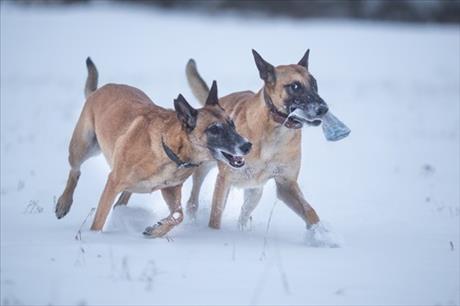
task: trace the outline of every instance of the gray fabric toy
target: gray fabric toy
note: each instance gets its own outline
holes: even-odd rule
[[[342,122],[337,118],[329,111],[322,117],[322,126],[323,132],[325,136],[328,141],[337,141],[342,139],[346,137],[350,134],[351,130]]]
[[[328,141],[337,141],[342,139],[346,137],[350,134],[351,130],[342,122],[337,118],[329,111],[321,118],[322,124],[323,134]],[[304,114],[299,108],[289,114],[288,118],[293,117],[302,121],[308,126],[312,125],[311,121],[307,120],[304,116]],[[314,124],[315,126],[318,124]]]

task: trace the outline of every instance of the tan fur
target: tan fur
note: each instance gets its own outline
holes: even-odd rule
[[[209,91],[209,89],[207,85],[204,81],[203,79],[194,77],[192,76],[198,75],[198,74],[195,61],[191,59],[186,67],[186,74],[189,85],[192,90],[196,98],[204,104],[207,98],[207,94]]]
[[[69,148],[69,161],[71,168],[67,185],[56,206],[56,214],[60,219],[68,212],[72,204],[73,194],[80,175],[80,166],[85,160],[101,151],[110,166],[111,170],[101,197],[91,229],[101,231],[117,195],[123,192],[116,205],[126,204],[132,192],[145,193],[160,190],[170,210],[170,216],[162,220],[162,224],[155,229],[154,236],[163,236],[174,226],[180,223],[183,218],[181,203],[181,185],[193,172],[196,168],[180,168],[166,156],[160,138],[183,160],[198,163],[211,160],[212,158],[206,146],[205,130],[212,122],[228,120],[227,115],[217,106],[206,106],[198,111],[196,127],[189,134],[184,130],[174,111],[165,109],[156,105],[140,90],[126,85],[108,84],[93,92],[90,87],[98,86],[92,83],[90,72],[85,92],[88,97],[74,131]]]
[[[245,227],[250,215],[261,198],[264,184],[270,179],[275,179],[278,198],[284,202],[310,226],[320,221],[314,210],[305,199],[297,182],[301,163],[301,129],[289,129],[275,122],[272,118],[264,100],[264,88],[277,108],[282,110],[285,94],[284,86],[296,80],[308,87],[310,75],[305,67],[298,65],[276,66],[276,83],[272,85],[267,85],[257,93],[247,91],[234,93],[220,98],[219,103],[233,119],[239,133],[251,141],[253,145],[251,151],[246,157],[246,166],[240,169],[232,169],[219,161],[218,166],[219,171],[213,196],[211,215],[209,226],[213,228],[220,228],[222,215],[229,192],[232,186],[240,187],[245,189],[245,199],[239,219],[240,226]],[[204,177],[210,169],[209,164],[203,166],[194,173],[192,193],[187,205],[187,212],[194,216],[198,208],[199,193]],[[193,93],[203,103],[202,97],[206,94],[200,84],[204,82],[199,75],[193,61],[193,67],[187,67],[187,77]]]

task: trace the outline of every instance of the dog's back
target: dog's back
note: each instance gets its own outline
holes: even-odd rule
[[[142,91],[136,88],[127,85],[113,84],[106,84],[87,98],[86,106],[92,109],[94,116],[93,120],[97,125],[102,124],[107,124],[112,128],[123,129],[125,125],[131,123],[137,116],[148,116],[153,113],[160,117],[173,114],[174,112],[155,105],[147,95]]]
[[[85,119],[90,121],[102,151],[109,162],[115,147],[116,143],[121,136],[126,134],[128,130],[132,130],[136,128],[135,126],[145,126],[151,122],[162,121],[169,121],[175,118],[174,112],[171,110],[164,109],[154,104],[146,94],[140,90],[131,86],[115,84],[107,84],[96,91],[88,97],[85,106]]]

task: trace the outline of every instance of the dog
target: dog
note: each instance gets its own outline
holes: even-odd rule
[[[162,108],[154,104],[145,93],[138,89],[127,85],[109,84],[97,89],[98,71],[91,59],[87,58],[86,62],[88,73],[85,89],[86,101],[73,133],[69,147],[69,156],[70,170],[66,187],[57,202],[55,213],[58,219],[64,217],[70,210],[73,200],[73,194],[80,176],[80,167],[85,160],[101,152],[110,166],[111,170],[97,208],[91,230],[98,231],[102,230],[116,196],[121,193],[116,205],[126,205],[132,193],[149,193],[159,189],[170,210],[170,215],[151,227],[147,228],[144,234],[151,237],[161,237],[184,220],[181,202],[181,188],[184,181],[202,164],[212,160],[221,160],[233,169],[244,166],[245,161],[243,156],[250,152],[252,144],[237,132],[233,121],[218,103],[217,86],[215,80],[202,109],[194,109],[181,94],[174,101],[175,111]]]
[[[309,49],[298,63],[293,65],[282,65],[275,67],[261,57],[256,51],[252,51],[260,77],[264,82],[264,86],[256,93],[249,91],[236,92],[220,98],[219,102],[238,127],[241,134],[251,140],[253,144],[251,152],[246,156],[246,166],[236,169],[221,161],[217,161],[218,173],[213,195],[209,227],[216,229],[221,228],[221,220],[229,192],[232,186],[244,188],[244,200],[239,219],[239,226],[244,230],[251,215],[261,198],[264,184],[271,179],[275,179],[278,198],[304,220],[309,230],[321,221],[314,209],[305,199],[297,182],[301,163],[301,129],[304,125],[317,126],[321,124],[321,119],[328,111],[328,106],[318,93],[317,81],[308,70]],[[190,197],[187,203],[187,214],[195,217],[198,208],[200,188],[208,172],[216,163],[211,161],[201,165],[193,175],[193,185]],[[195,97],[203,104],[209,91],[207,84],[199,74],[194,60],[190,59],[186,67],[186,76]]]

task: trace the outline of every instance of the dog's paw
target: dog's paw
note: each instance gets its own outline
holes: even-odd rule
[[[198,224],[198,218],[196,213],[189,213],[189,211],[186,215],[186,222],[187,224],[196,225]]]
[[[191,223],[196,223],[197,218],[198,204],[188,201],[186,208],[186,214]]]
[[[72,204],[72,200],[68,200],[61,197],[60,197],[56,205],[55,210],[55,214],[58,219],[60,219],[64,217],[69,211]]]
[[[147,238],[158,238],[162,237],[168,233],[171,230],[172,226],[166,223],[159,222],[152,226],[149,226],[144,230],[143,235]]]
[[[249,232],[254,230],[252,220],[252,216],[248,218],[242,218],[241,215],[239,219],[237,225],[239,230],[245,232]]]
[[[305,240],[307,245],[313,247],[335,248],[343,246],[343,239],[339,235],[335,233],[327,223],[322,222],[318,222],[307,229],[306,236]]]
[[[187,209],[186,213],[186,217],[185,219],[187,224],[191,225],[198,226],[209,219],[210,211],[210,209],[206,206],[202,206],[204,207],[197,208],[197,210],[193,210],[191,211]]]

